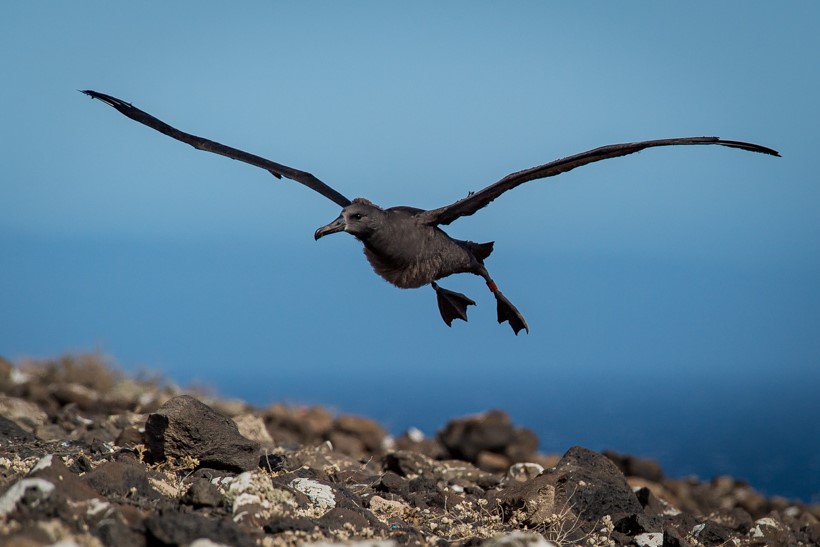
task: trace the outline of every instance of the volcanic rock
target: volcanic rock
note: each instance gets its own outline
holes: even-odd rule
[[[513,463],[531,460],[537,448],[537,436],[527,429],[514,427],[508,415],[501,410],[493,410],[483,414],[450,421],[438,435],[438,439],[447,450],[452,458],[461,459],[477,464],[482,453],[501,455],[506,457],[506,466]],[[490,462],[493,468],[488,470],[499,471],[498,459],[493,459],[486,454],[483,461]]]
[[[30,442],[37,440],[36,436],[22,428],[15,422],[0,415],[0,447],[6,447],[21,443]]]
[[[30,472],[29,476],[47,480],[66,498],[78,501],[85,500],[98,497],[100,495],[82,479],[68,468],[57,455],[47,455],[38,461],[34,468]]]
[[[145,547],[157,545],[218,546],[327,544],[471,546],[500,545],[690,546],[694,545],[820,545],[820,507],[761,495],[744,483],[725,476],[708,481],[665,478],[656,463],[640,458],[573,447],[556,459],[535,453],[532,433],[514,426],[501,411],[452,420],[433,438],[412,430],[391,445],[381,426],[364,418],[335,416],[321,408],[275,406],[258,412],[240,401],[199,400],[176,390],[122,377],[103,368],[98,360],[64,358],[22,371],[0,367],[0,408],[29,410],[0,415],[0,545],[61,545]],[[240,434],[233,420],[213,408],[225,409],[266,445],[262,455],[257,444]],[[142,435],[145,408],[155,408]],[[80,396],[99,403],[83,409]],[[83,389],[57,390],[58,383]]]
[[[225,501],[223,496],[215,485],[209,480],[205,478],[199,478],[194,481],[181,499],[181,503],[189,504],[196,508],[207,507],[217,507]]]
[[[145,431],[145,439],[155,461],[161,461],[168,458],[180,458],[191,457],[197,459],[201,466],[240,471],[255,469],[259,460],[259,443],[247,439],[240,434],[236,425],[231,419],[187,394],[170,399],[147,419]]]
[[[208,539],[219,544],[229,545],[237,547],[249,547],[257,544],[253,538],[227,518],[208,518],[204,516],[195,514],[188,514],[176,511],[162,511],[158,515],[150,517],[145,521],[146,537],[149,545],[158,545],[179,546],[188,545],[198,539]]]
[[[344,435],[358,440],[362,447],[361,454],[353,453],[349,454],[355,456],[377,452],[380,451],[383,440],[386,436],[384,429],[373,420],[366,418],[355,416],[343,415],[336,418],[333,423],[333,430],[329,439],[333,442],[333,435]]]
[[[126,464],[118,461],[113,461],[104,463],[84,476],[84,482],[90,486],[104,497],[136,497],[153,500],[159,499],[161,495],[151,484],[147,470],[143,466]]]
[[[650,481],[659,482],[663,480],[663,473],[661,468],[655,461],[630,455],[623,455],[613,451],[608,450],[603,452],[604,455],[616,464],[623,474],[629,477],[639,477]]]

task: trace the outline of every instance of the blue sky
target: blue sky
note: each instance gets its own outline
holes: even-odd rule
[[[743,406],[744,396],[761,401],[756,413],[778,409],[787,417],[796,392],[820,386],[820,185],[817,178],[819,9],[815,3],[720,2],[687,3],[422,3],[248,2],[229,7],[217,2],[144,3],[125,9],[101,2],[18,3],[5,5],[0,15],[2,181],[0,227],[0,353],[11,359],[93,349],[107,353],[126,370],[153,369],[182,384],[196,381],[264,405],[270,401],[321,402],[345,411],[366,412],[399,429],[421,413],[428,432],[454,416],[494,407],[510,408],[516,422],[539,429],[543,443],[552,423],[608,424],[601,434],[565,434],[550,449],[572,444],[633,449],[610,401],[662,404],[669,384],[696,400],[706,385],[719,394],[703,402],[705,415]],[[469,321],[447,328],[439,318],[432,289],[398,291],[373,274],[354,239],[343,234],[313,242],[313,230],[337,217],[338,206],[296,183],[277,180],[258,169],[194,150],[137,124],[75,91],[88,88],[117,96],[180,128],[313,173],[349,197],[364,196],[381,205],[442,206],[518,170],[605,144],[664,137],[710,135],[755,142],[780,150],[782,159],[717,147],[659,148],[523,186],[446,229],[454,237],[497,243],[487,265],[500,287],[527,317],[532,332],[518,336],[494,321],[494,301],[479,278],[459,276],[441,282],[476,299]],[[801,411],[820,410],[808,399]]]

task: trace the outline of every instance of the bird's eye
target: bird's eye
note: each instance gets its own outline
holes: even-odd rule
[[[355,214],[351,215],[354,220],[361,220],[363,216],[362,214],[358,213],[353,213]]]

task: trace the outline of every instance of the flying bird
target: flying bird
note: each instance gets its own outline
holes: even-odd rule
[[[195,148],[221,155],[265,169],[278,179],[284,177],[305,185],[342,207],[341,214],[333,221],[317,229],[314,235],[316,240],[333,233],[347,232],[362,242],[365,256],[377,274],[398,288],[418,288],[428,284],[434,289],[441,317],[449,327],[454,319],[467,320],[467,307],[476,303],[468,296],[438,286],[437,281],[453,274],[470,273],[482,277],[497,303],[497,319],[499,323],[508,322],[516,335],[522,330],[530,331],[523,315],[501,292],[485,266],[485,261],[493,250],[493,242],[479,243],[451,238],[440,227],[451,223],[461,217],[474,214],[504,193],[528,181],[554,176],[593,162],[627,155],[652,147],[680,145],[717,145],[776,156],[781,156],[777,151],[760,145],[711,137],[689,137],[642,141],[604,146],[510,174],[488,186],[446,206],[429,210],[405,206],[383,208],[364,198],[349,199],[308,172],[295,169],[211,140],[180,131],[130,104],[112,96],[90,90],[82,92],[109,105],[127,117]]]

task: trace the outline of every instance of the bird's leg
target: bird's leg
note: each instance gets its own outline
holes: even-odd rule
[[[448,290],[441,287],[436,283],[432,281],[431,285],[436,292],[438,305],[442,318],[447,325],[451,326],[453,320],[456,319],[467,321],[467,306],[471,305],[475,305],[475,302],[463,294]]]
[[[478,272],[485,280],[488,287],[495,297],[497,301],[497,318],[499,325],[507,320],[516,335],[523,329],[529,332],[528,326],[524,317],[517,309],[501,292],[485,268],[481,266]]]

